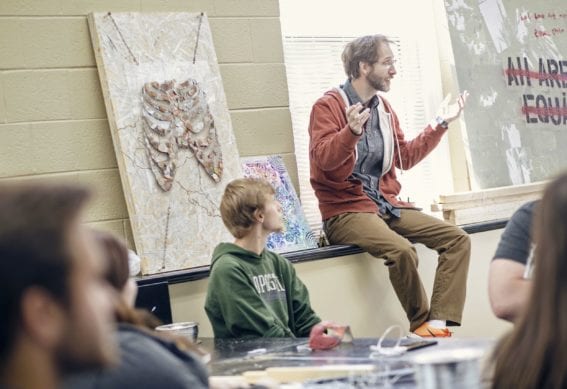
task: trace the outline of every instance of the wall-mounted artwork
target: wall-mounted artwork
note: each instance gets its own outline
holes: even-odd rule
[[[242,175],[234,136],[207,17],[198,13],[94,13],[89,16],[89,24],[114,145],[137,251],[142,259],[142,274],[149,274],[208,265],[213,249],[219,242],[232,239],[220,219],[219,204],[226,183]]]
[[[563,0],[445,0],[445,5],[455,62],[455,69],[460,90],[468,90],[470,94],[464,113],[466,128],[464,134],[467,147],[470,172],[474,189],[483,189],[503,186],[527,184],[548,179],[567,168],[567,154],[564,149],[567,142],[567,3]]]
[[[276,198],[280,203],[282,207],[285,230],[283,233],[273,233],[269,236],[267,244],[268,249],[280,253],[307,249],[317,247],[317,242],[308,224],[300,204],[298,197],[292,184],[282,159],[280,156],[266,156],[264,157],[242,158],[242,168],[245,177],[264,178],[276,189]]]

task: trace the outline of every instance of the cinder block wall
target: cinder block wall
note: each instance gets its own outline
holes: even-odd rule
[[[279,16],[279,6],[277,0],[63,0],[0,0],[0,181],[14,181],[32,178],[59,179],[91,185],[97,194],[87,213],[87,222],[98,227],[112,231],[126,238],[133,245],[128,217],[87,24],[87,14],[91,12],[205,12],[208,16],[240,156],[279,154],[283,157],[296,188],[297,180]]]

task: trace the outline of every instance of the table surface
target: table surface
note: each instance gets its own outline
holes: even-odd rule
[[[369,347],[377,344],[378,338],[355,338],[352,343],[343,343],[334,349],[319,351],[312,351],[307,348],[308,338],[262,338],[245,340],[241,339],[223,339],[201,338],[201,347],[211,353],[211,360],[210,364],[211,374],[216,376],[231,375],[238,375],[247,371],[262,370],[273,367],[307,367],[337,365],[373,365],[378,373],[397,377],[395,387],[415,387],[414,366],[419,358],[431,356],[439,357],[448,356],[449,358],[461,355],[466,351],[474,350],[482,355],[487,355],[494,344],[494,339],[478,338],[454,338],[434,339],[429,346],[409,351],[400,356],[387,356],[376,354]],[[409,345],[422,340],[411,339],[402,339],[401,345]],[[382,346],[392,346],[396,341],[387,339]]]

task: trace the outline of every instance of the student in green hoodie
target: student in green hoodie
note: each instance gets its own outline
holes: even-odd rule
[[[235,238],[234,243],[220,243],[215,249],[213,255],[205,309],[213,328],[214,336],[218,338],[287,337],[308,337],[312,327],[321,321],[310,306],[308,290],[298,277],[291,263],[283,257],[265,248],[269,234],[282,231],[283,225],[280,203],[275,199],[275,191],[269,183],[263,180],[247,178],[234,180],[227,185],[220,206],[220,211],[224,224]]]

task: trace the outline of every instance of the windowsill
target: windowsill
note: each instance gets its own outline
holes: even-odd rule
[[[280,254],[293,263],[298,263],[345,256],[362,253],[364,251],[355,245],[332,245],[324,247],[309,249]],[[137,282],[140,286],[162,282],[166,282],[172,284],[198,280],[209,276],[210,265],[162,273],[151,275],[138,277]],[[459,226],[469,234],[477,233],[504,228],[508,221],[505,219],[493,221]]]
[[[432,205],[431,211],[443,212],[443,217],[447,222],[462,226],[473,223],[476,224],[494,220],[509,219],[515,210],[525,203],[541,198],[543,192],[548,182],[546,181],[542,181],[526,184],[516,185],[486,189],[476,191],[460,192],[444,195],[439,195],[438,202]]]

